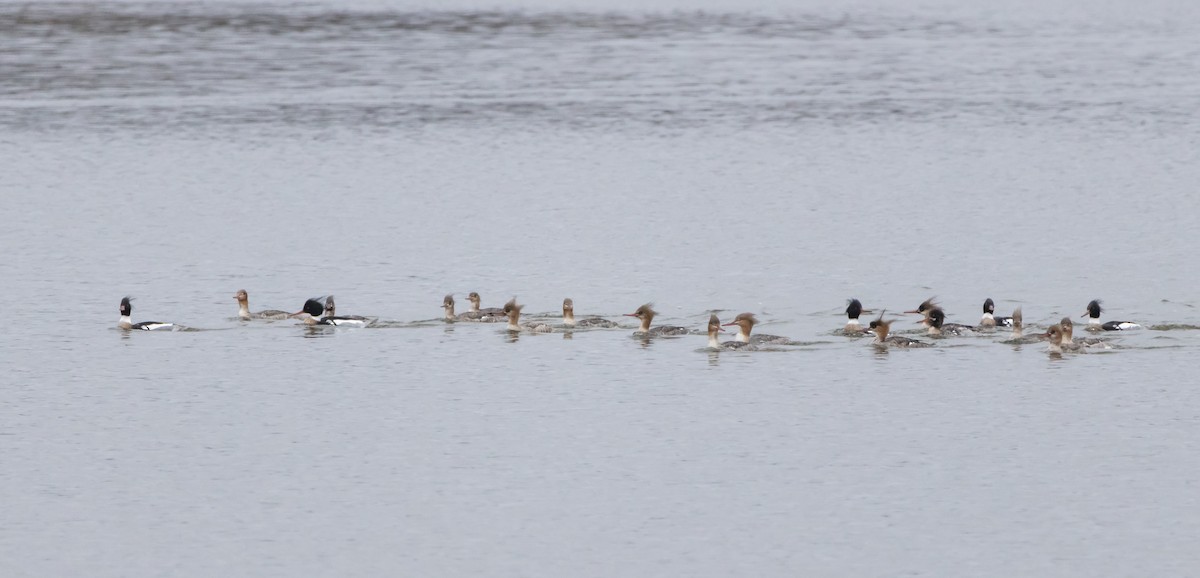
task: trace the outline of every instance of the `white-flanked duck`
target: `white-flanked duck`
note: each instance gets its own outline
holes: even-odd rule
[[[691,332],[687,328],[676,326],[659,326],[651,328],[650,326],[653,319],[658,313],[652,309],[652,303],[648,303],[641,306],[633,313],[623,315],[638,318],[640,321],[640,326],[634,333],[635,336],[669,336],[686,335]]]
[[[927,326],[927,334],[933,336],[961,336],[972,335],[976,329],[971,326],[953,323],[945,323],[945,313],[941,308],[936,306],[925,311],[925,319],[920,322]]]
[[[869,330],[875,334],[875,338],[871,344],[881,347],[891,346],[905,348],[916,348],[931,347],[932,345],[928,343],[898,335],[889,335],[890,325],[894,320],[885,321],[883,318],[885,311],[883,311],[877,319],[870,321]]]
[[[851,298],[848,302],[846,310],[848,321],[843,330],[844,335],[864,335],[869,332],[861,325],[859,318],[864,311],[861,302],[855,298]]]
[[[609,320],[597,317],[592,317],[581,319],[577,321],[574,316],[573,300],[570,297],[563,300],[563,324],[568,327],[599,328],[613,328],[618,327],[618,324]]]
[[[267,310],[251,313],[249,309],[248,300],[248,294],[246,290],[242,289],[237,291],[234,297],[238,302],[239,306],[239,318],[243,320],[260,319],[268,319],[273,320],[286,319],[290,315],[288,312],[279,310]]]
[[[323,319],[327,319],[331,320],[329,324],[340,326],[366,326],[372,322],[371,318],[360,316],[336,316],[336,306],[333,295],[326,296],[325,305],[325,311]]]
[[[367,324],[364,319],[344,318],[330,315],[322,301],[327,301],[324,297],[309,298],[305,303],[301,311],[291,314],[290,317],[298,318],[308,325],[319,325],[345,327],[362,327]]]
[[[1140,329],[1142,326],[1136,323],[1128,321],[1111,321],[1101,324],[1100,319],[1102,309],[1100,299],[1094,299],[1088,303],[1085,311],[1080,317],[1089,317],[1089,321],[1088,330],[1095,331],[1099,330],[1112,331],[1136,329]]]
[[[522,332],[545,333],[553,332],[553,327],[548,324],[537,322],[520,324],[520,315],[524,305],[517,304],[515,296],[503,307],[508,323],[506,329],[511,332]]]
[[[983,305],[983,314],[978,327],[983,328],[992,328],[999,326],[1011,327],[1013,322],[1011,317],[997,317],[994,315],[995,305],[991,298],[986,298]]]
[[[147,321],[136,323],[131,323],[131,317],[132,309],[131,302],[132,298],[127,296],[120,301],[120,316],[118,324],[119,328],[125,330],[143,330],[148,331],[170,329],[174,327],[174,323],[169,323],[154,321]]]

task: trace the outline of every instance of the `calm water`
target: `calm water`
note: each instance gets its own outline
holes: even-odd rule
[[[403,2],[228,4],[0,3],[0,248],[10,329],[0,333],[1,574],[5,576],[421,575],[654,576],[1098,576],[1192,575],[1199,571],[1200,395],[1194,386],[1200,329],[1146,330],[1118,335],[1112,352],[1051,358],[1042,345],[1009,347],[996,336],[940,340],[933,350],[883,352],[835,334],[847,297],[897,313],[937,294],[954,322],[976,322],[985,296],[1040,328],[1103,297],[1107,319],[1200,326],[1194,271],[1200,166],[1200,14],[1188,3],[845,4],[666,4],[650,13],[633,4],[476,4],[462,0],[438,12]],[[494,307],[516,294],[528,313],[552,313],[570,296],[579,314],[619,315],[654,300],[664,322],[700,327],[710,310],[758,313],[762,331],[818,343],[786,352],[704,353],[702,336],[642,343],[623,330],[509,337],[496,325],[440,323],[442,294],[473,291]],[[289,322],[237,322],[234,291],[249,290],[252,309],[298,309],[306,297],[336,293],[340,313],[377,316],[377,328],[313,332]],[[176,321],[198,331],[128,334],[115,329],[120,297],[134,294],[134,320]]]

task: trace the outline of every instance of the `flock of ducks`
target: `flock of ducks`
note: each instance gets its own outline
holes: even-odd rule
[[[995,332],[998,327],[1011,328],[1011,335],[1004,343],[1024,343],[1047,342],[1050,353],[1081,352],[1091,348],[1112,348],[1108,342],[1097,338],[1074,338],[1072,318],[1065,317],[1042,333],[1024,334],[1021,308],[1016,308],[1010,317],[995,316],[995,304],[990,297],[983,302],[983,314],[978,324],[973,326],[946,322],[946,312],[931,298],[921,303],[917,308],[903,313],[921,315],[926,334],[933,337],[959,336]],[[539,333],[620,327],[616,322],[600,317],[575,318],[573,299],[563,299],[561,324],[552,324],[544,320],[521,323],[523,306],[514,298],[500,307],[482,308],[480,294],[472,292],[467,296],[471,307],[466,312],[456,313],[454,295],[446,295],[443,300],[444,320],[450,322],[506,323],[507,331]],[[300,311],[292,313],[281,310],[250,311],[248,292],[240,289],[234,296],[238,303],[238,316],[242,321],[298,319],[309,325],[364,327],[376,322],[374,318],[358,316],[337,316],[334,296],[307,299]],[[808,344],[780,336],[752,333],[758,321],[753,313],[740,313],[731,322],[722,324],[715,313],[711,313],[707,328],[708,348],[715,350],[752,350],[783,346],[796,346]],[[892,333],[891,326],[898,318],[886,319],[884,310],[864,327],[858,319],[867,312],[858,299],[850,299],[845,312],[849,320],[840,333],[853,337],[873,336],[871,343],[877,347],[919,348],[932,346],[931,342]],[[645,338],[688,335],[700,333],[686,327],[667,325],[651,325],[657,313],[648,303],[625,315],[640,320],[634,335]],[[1091,300],[1081,316],[1089,318],[1088,329],[1095,331],[1117,331],[1141,328],[1138,324],[1126,321],[1100,322],[1102,308],[1099,300]],[[118,327],[124,330],[152,330],[177,329],[177,324],[152,321],[132,322],[131,297],[121,299]],[[720,333],[726,332],[726,327],[737,327],[737,333],[731,341],[720,341]]]

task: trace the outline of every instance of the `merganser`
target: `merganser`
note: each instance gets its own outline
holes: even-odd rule
[[[923,323],[928,327],[927,334],[933,336],[948,335],[959,336],[970,335],[974,332],[975,328],[971,326],[953,323],[945,323],[945,312],[939,307],[934,307],[925,311],[926,318],[918,323]]]
[[[889,336],[890,326],[894,320],[888,321],[882,320],[886,310],[876,319],[871,321],[869,325],[869,330],[875,334],[875,338],[872,342],[872,344],[880,347],[893,346],[905,348],[916,348],[931,347],[931,344],[902,336],[896,335]]]
[[[119,328],[125,330],[142,330],[149,331],[172,328],[174,327],[174,323],[168,323],[153,321],[140,322],[135,324],[131,322],[131,317],[132,309],[131,302],[132,298],[127,296],[120,301],[120,316],[118,324]]]
[[[618,327],[618,324],[612,321],[597,317],[585,318],[576,322],[574,315],[573,304],[573,299],[567,298],[563,300],[563,322],[566,327],[588,327],[611,328]]]
[[[444,320],[449,321],[456,321],[457,319],[455,312],[455,301],[451,293],[444,296],[442,308],[445,310],[444,316]]]
[[[1061,355],[1064,350],[1062,343],[1063,332],[1061,326],[1056,324],[1050,326],[1045,334],[1044,334],[1048,343],[1048,352],[1053,355]]]
[[[759,334],[751,336],[752,329],[758,322],[755,316],[752,313],[746,312],[736,316],[733,322],[724,324],[723,326],[736,326],[740,329],[735,337],[736,342],[759,344],[793,344],[794,342],[788,338],[774,335]]]
[[[978,327],[985,328],[992,328],[998,326],[1003,326],[1012,327],[1012,317],[995,317],[994,314],[995,307],[992,298],[987,298],[983,305],[983,314]]]
[[[1022,344],[1035,343],[1039,341],[1045,340],[1045,334],[1037,334],[1026,336],[1023,333],[1023,314],[1021,308],[1019,307],[1014,310],[1010,319],[1011,321],[1012,333],[1009,339],[1003,341],[1003,343],[1014,344]]]
[[[239,318],[243,320],[258,319],[286,319],[289,315],[287,311],[273,310],[266,310],[253,313],[249,312],[248,299],[248,294],[243,288],[235,294],[234,298],[238,301],[239,307]]]
[[[1082,337],[1077,340],[1073,338],[1073,321],[1068,317],[1063,317],[1060,321],[1059,326],[1061,327],[1062,341],[1064,344],[1074,344],[1083,347],[1109,349],[1113,348],[1104,340],[1099,338],[1089,337]]]
[[[366,325],[366,321],[355,319],[343,318],[327,315],[326,307],[321,303],[321,297],[307,299],[301,311],[291,314],[290,317],[299,318],[307,325],[319,325],[353,327],[361,327]]]
[[[658,313],[652,309],[652,303],[648,303],[641,306],[633,313],[623,315],[638,318],[641,322],[638,330],[634,331],[634,335],[655,336],[669,336],[686,335],[691,332],[684,327],[674,326],[660,326],[652,328],[650,326],[652,320]]]
[[[527,331],[537,333],[549,333],[553,331],[552,326],[544,323],[528,323],[522,326],[519,322],[520,315],[524,305],[518,305],[515,297],[505,304],[503,310],[506,314],[508,321],[507,330],[513,332]]]
[[[1101,315],[1101,300],[1095,299],[1088,303],[1085,311],[1081,317],[1089,317],[1089,324],[1088,329],[1093,331],[1100,330],[1110,331],[1136,329],[1140,329],[1142,327],[1134,322],[1124,321],[1111,321],[1101,324],[1099,320]]]
[[[743,341],[735,341],[719,342],[718,338],[718,334],[725,331],[717,316],[714,312],[710,317],[707,330],[708,334],[708,348],[718,350],[754,350],[758,348],[754,345]]]
[[[847,335],[863,335],[868,332],[860,325],[859,317],[863,312],[863,308],[861,302],[857,299],[851,299],[849,301],[846,310],[848,321],[842,332]]]
[[[472,292],[468,294],[468,299],[471,305],[467,315],[466,320],[482,322],[498,322],[507,319],[507,315],[503,308],[481,308],[481,296],[476,292]]]
[[[928,310],[938,306],[938,305],[935,301],[936,297],[930,297],[919,305],[915,310],[906,311],[903,313],[910,314],[925,314]]]
[[[336,316],[336,306],[333,294],[326,298],[324,307],[325,311],[323,319],[331,320],[327,324],[339,326],[367,326],[373,319],[361,316]]]

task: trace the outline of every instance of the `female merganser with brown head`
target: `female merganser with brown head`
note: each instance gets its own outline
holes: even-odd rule
[[[480,308],[481,298],[477,292],[472,292],[467,296],[470,304],[467,320],[483,322],[499,322],[507,319],[507,314],[503,308],[496,308],[492,307],[486,308]]]
[[[1062,343],[1063,332],[1061,326],[1056,324],[1050,326],[1045,334],[1044,334],[1048,343],[1048,347],[1047,351],[1052,354],[1061,355],[1064,350]]]
[[[872,342],[872,344],[880,347],[891,346],[906,348],[914,348],[931,347],[931,344],[902,336],[894,335],[889,336],[890,326],[894,320],[884,321],[883,318],[885,311],[880,314],[879,318],[871,321],[868,329],[875,334],[875,338]]]
[[[1063,317],[1060,321],[1059,325],[1062,333],[1062,340],[1064,344],[1074,344],[1082,347],[1104,349],[1110,349],[1113,347],[1103,339],[1091,337],[1082,337],[1076,340],[1073,336],[1073,321],[1068,317]]]
[[[1111,331],[1135,329],[1139,329],[1142,327],[1134,322],[1124,321],[1111,321],[1101,324],[1100,319],[1102,309],[1100,300],[1096,299],[1088,303],[1085,311],[1081,317],[1089,317],[1089,323],[1088,330],[1094,331],[1099,330]]]
[[[983,305],[983,314],[979,326],[981,328],[992,328],[998,326],[1003,326],[1012,327],[1012,318],[1008,317],[994,317],[995,304],[991,298],[987,298]]]
[[[863,308],[861,302],[857,299],[851,299],[849,301],[846,310],[848,321],[842,332],[847,335],[863,335],[867,332],[860,323],[859,317],[863,312]]]
[[[174,324],[154,321],[148,321],[136,323],[131,323],[131,317],[132,309],[131,302],[132,298],[127,296],[120,301],[120,316],[118,324],[119,328],[125,330],[142,330],[149,331],[174,328]]]
[[[652,304],[648,303],[641,306],[633,313],[624,315],[638,318],[641,322],[638,330],[634,331],[634,335],[643,336],[669,336],[686,335],[691,332],[684,327],[674,326],[658,326],[651,329],[650,325],[657,312],[652,309]]]
[[[444,321],[456,321],[457,319],[455,312],[455,301],[452,294],[448,294],[444,296],[442,308],[444,309]]]
[[[928,328],[927,335],[936,336],[946,335],[959,336],[970,335],[974,333],[975,327],[960,324],[950,323],[945,323],[945,312],[939,307],[934,307],[925,311],[926,318],[919,323],[924,323]]]
[[[609,320],[597,317],[585,318],[576,322],[574,315],[573,300],[567,297],[563,302],[563,322],[565,326],[570,327],[616,328],[618,324]]]
[[[744,350],[746,351],[758,349],[755,345],[744,341],[735,341],[719,342],[718,338],[718,334],[725,331],[716,314],[714,312],[710,317],[708,325],[708,348],[719,350]]]
[[[793,344],[792,340],[781,336],[761,334],[751,335],[752,329],[758,322],[756,318],[752,313],[747,312],[739,314],[735,317],[734,321],[723,325],[726,326],[736,326],[740,329],[734,339],[738,342],[760,344]]]
[[[238,302],[239,306],[239,318],[243,320],[258,319],[286,319],[289,315],[287,311],[273,310],[266,310],[253,313],[249,312],[248,299],[248,294],[245,289],[237,291],[234,297]]]
[[[341,326],[364,326],[370,323],[372,319],[361,316],[336,316],[336,305],[332,294],[325,299],[325,315],[324,319],[328,319],[332,320],[329,324]]]
[[[1025,336],[1023,333],[1023,316],[1022,309],[1019,307],[1012,312],[1011,321],[1012,333],[1009,339],[1003,341],[1003,343],[1012,344],[1025,344],[1034,343],[1046,340],[1046,334],[1041,333]]]
[[[522,325],[519,323],[520,315],[524,305],[518,305],[515,297],[506,303],[503,309],[508,320],[507,330],[513,332],[519,332],[524,331],[538,333],[549,333],[553,331],[552,326],[544,323],[529,323]]]
[[[930,297],[930,298],[921,303],[915,310],[905,311],[906,314],[926,314],[927,311],[935,307],[939,307],[935,301],[936,297]]]

